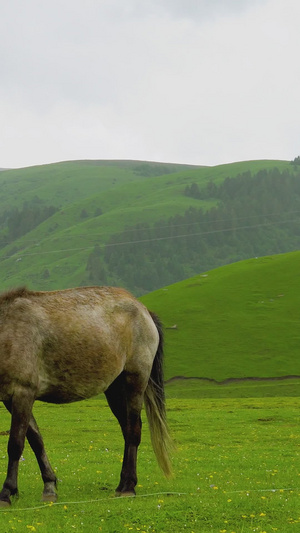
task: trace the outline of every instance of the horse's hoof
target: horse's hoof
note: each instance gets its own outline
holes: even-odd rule
[[[57,500],[57,494],[53,493],[43,493],[42,496],[42,501],[52,503],[50,502],[55,503]]]
[[[134,497],[136,496],[135,492],[131,491],[126,491],[122,492],[116,491],[115,493],[115,497]]]
[[[11,501],[9,500],[0,500],[0,508],[4,508],[12,506],[11,505]]]

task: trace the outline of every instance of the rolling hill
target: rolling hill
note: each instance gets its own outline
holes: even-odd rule
[[[0,273],[2,289],[22,284],[37,289],[53,289],[85,284],[116,284],[126,286],[138,295],[216,266],[248,257],[297,249],[299,245],[294,226],[299,212],[300,196],[293,188],[298,182],[298,169],[286,161],[249,161],[211,167],[194,167],[183,165],[128,161],[74,161],[14,170],[5,170],[0,173]],[[284,181],[294,182],[287,196],[291,199],[282,206],[279,201],[284,197],[280,188],[276,205],[271,192],[276,190],[273,181],[269,183],[266,194],[272,201],[268,206],[265,201],[260,209],[245,216],[249,197],[254,204],[261,194],[256,188],[258,183],[268,181],[268,175],[274,168]],[[243,203],[231,211],[230,201],[220,197],[223,182],[242,180]],[[271,216],[274,204],[279,211],[294,212],[291,225],[275,226]],[[261,230],[250,233],[246,228],[241,234],[241,226],[254,227],[258,224]],[[197,197],[185,192],[193,187],[201,192]],[[250,192],[248,184],[256,183]],[[233,231],[228,233],[228,222]],[[236,220],[237,230],[231,224]],[[202,238],[202,232],[208,235]]]
[[[166,328],[166,379],[177,376],[210,378],[219,381],[231,378],[260,377],[272,378],[291,375],[300,376],[300,301],[299,278],[300,252],[252,259],[224,266],[145,295],[141,299],[145,305],[159,315]]]

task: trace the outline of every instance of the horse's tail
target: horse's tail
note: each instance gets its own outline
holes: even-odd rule
[[[169,455],[170,450],[172,446],[172,442],[169,433],[166,417],[163,369],[163,332],[162,325],[158,317],[154,314],[150,312],[151,317],[154,322],[159,334],[159,342],[147,388],[146,389],[144,398],[146,411],[149,424],[152,444],[158,463],[163,472],[166,477],[170,477],[172,473],[171,465]]]

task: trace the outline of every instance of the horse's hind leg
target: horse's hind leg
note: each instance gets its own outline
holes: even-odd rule
[[[26,436],[29,443],[31,447],[34,452],[39,465],[42,477],[44,484],[44,489],[42,497],[43,501],[56,501],[57,497],[56,492],[56,484],[57,480],[49,461],[45,450],[43,440],[38,427],[35,419],[33,415],[31,414],[27,431]],[[7,402],[3,402],[8,411],[11,413],[12,411],[11,401]]]
[[[34,396],[31,390],[26,388],[20,388],[17,392],[16,390],[10,404],[11,415],[11,423],[10,434],[8,444],[8,462],[7,475],[0,493],[0,506],[10,505],[11,502],[10,497],[18,493],[18,485],[17,481],[18,475],[18,467],[20,458],[24,447],[24,443],[34,401]]]
[[[122,496],[131,495],[135,495],[135,487],[137,483],[136,465],[137,461],[137,451],[141,438],[141,430],[142,424],[140,415],[143,403],[143,388],[139,388],[135,382],[137,378],[136,375],[132,375],[124,371],[110,386],[105,393],[110,407],[113,413],[119,421],[123,434],[125,443],[123,461],[119,485],[116,490],[116,495]]]

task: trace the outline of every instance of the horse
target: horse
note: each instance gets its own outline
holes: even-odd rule
[[[117,287],[82,287],[52,291],[34,291],[21,287],[0,294],[0,399],[11,414],[11,424],[7,450],[8,456],[7,474],[0,495],[0,507],[11,506],[11,497],[18,494],[18,467],[26,437],[36,457],[44,484],[42,501],[55,502],[57,498],[57,479],[48,459],[40,432],[32,411],[35,400],[57,404],[65,404],[90,398],[104,392],[111,410],[119,422],[124,438],[124,452],[119,484],[116,489],[116,496],[135,496],[137,453],[141,438],[141,410],[144,403],[149,425],[152,444],[158,463],[166,477],[171,476],[170,450],[171,440],[166,417],[163,372],[163,329],[159,318],[127,291]]]

